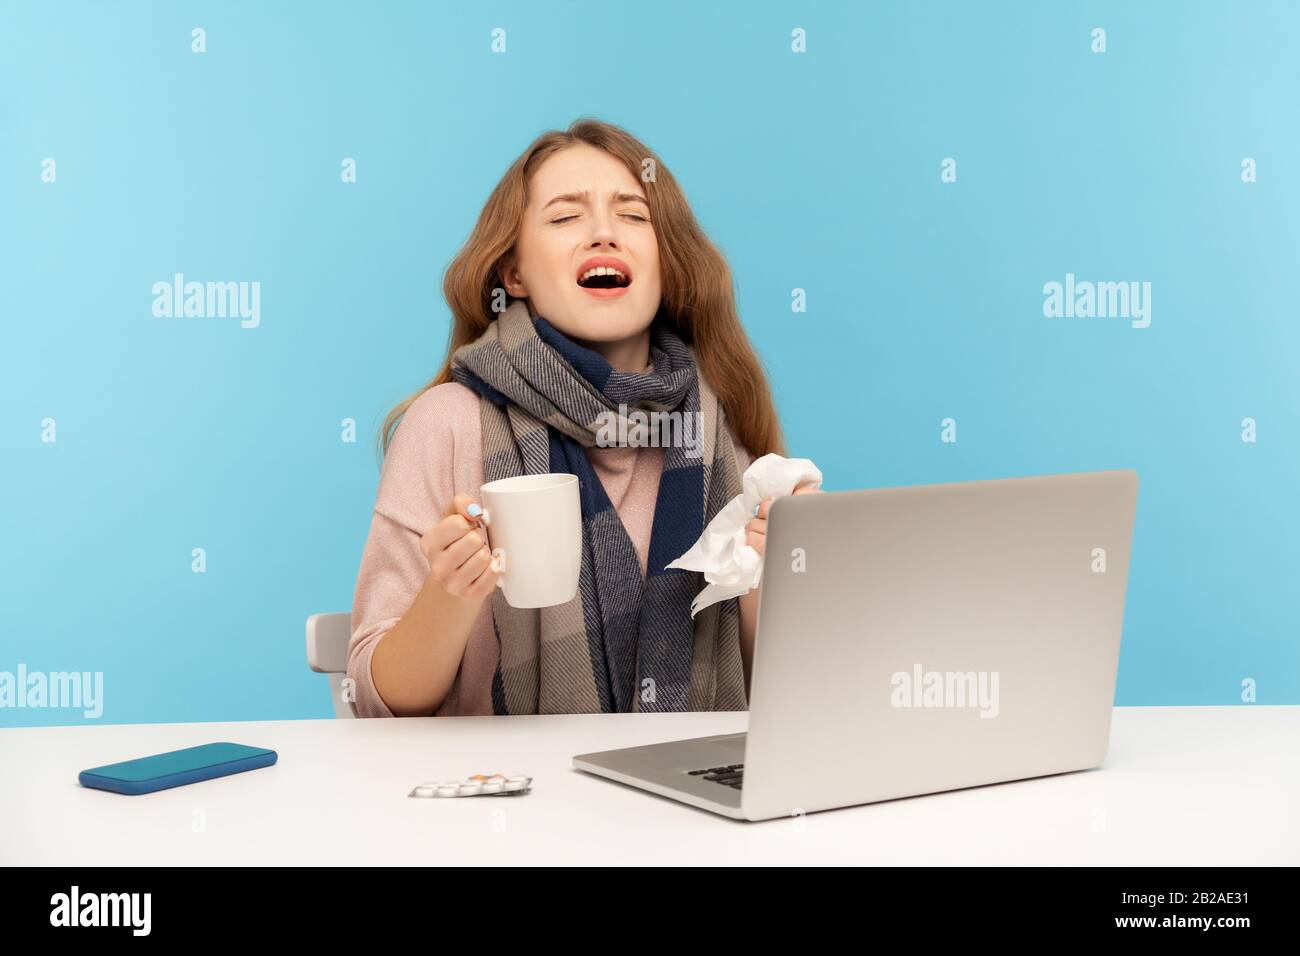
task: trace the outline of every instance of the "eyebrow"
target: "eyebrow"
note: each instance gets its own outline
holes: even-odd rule
[[[590,192],[585,190],[578,193],[568,193],[555,196],[542,207],[542,211],[554,204],[564,202],[585,202],[589,198]],[[618,193],[614,198],[614,202],[625,202],[634,201],[643,203],[648,207],[648,200],[644,197],[636,194]]]

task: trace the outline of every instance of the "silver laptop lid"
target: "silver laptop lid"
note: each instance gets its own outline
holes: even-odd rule
[[[746,817],[759,819],[1091,767],[1103,761],[1108,745],[1138,481],[1135,471],[1125,470],[779,497],[770,510],[753,670],[742,804]]]

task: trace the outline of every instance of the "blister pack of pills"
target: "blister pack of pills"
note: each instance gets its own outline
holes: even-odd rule
[[[464,781],[431,782],[418,785],[409,793],[407,797],[420,798],[439,798],[485,796],[519,796],[529,793],[532,777],[523,775],[508,776],[497,773],[493,774],[477,774],[469,777]]]

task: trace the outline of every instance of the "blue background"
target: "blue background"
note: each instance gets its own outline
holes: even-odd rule
[[[1142,479],[1117,699],[1120,704],[1237,704],[1242,678],[1258,680],[1260,703],[1300,703],[1297,336],[1300,209],[1300,7],[1291,3],[673,4],[593,13],[590,4],[5,4],[0,10],[0,503],[3,598],[0,669],[104,671],[106,722],[305,718],[332,714],[326,680],[304,664],[304,617],[349,607],[379,475],[374,436],[385,412],[431,377],[443,357],[449,321],[440,279],[499,177],[536,134],[588,114],[625,126],[662,156],[735,271],[741,315],[771,375],[792,455],[813,457],[834,490],[1132,466]],[[151,286],[178,271],[192,279],[261,281],[261,327],[241,330],[236,320],[155,319]],[[1082,279],[1151,281],[1152,321],[1044,318],[1042,286],[1070,272]],[[80,723],[81,711],[3,709],[0,725]],[[940,443],[940,420],[956,418],[959,442]],[[807,29],[808,53],[790,52],[791,28]],[[57,445],[39,441],[43,418],[58,420]],[[807,289],[808,313],[791,313],[791,289]],[[507,29],[507,54],[490,52],[492,28]],[[1258,420],[1258,444],[1242,443],[1240,421]],[[193,547],[207,549],[207,574],[190,572]],[[340,182],[342,158],[357,159],[358,182]],[[1258,183],[1241,182],[1242,158],[1258,161]],[[194,26],[207,29],[207,53],[190,52]],[[957,183],[939,181],[944,157],[957,159]],[[344,417],[358,420],[357,443],[339,440]],[[1107,29],[1107,53],[1092,53],[1090,31]],[[40,181],[44,158],[57,159],[57,183]]]

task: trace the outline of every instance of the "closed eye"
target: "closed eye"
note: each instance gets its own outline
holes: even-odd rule
[[[647,218],[636,214],[624,214],[625,217],[643,223],[650,221]],[[577,218],[577,215],[571,216],[563,217],[552,220],[552,224],[561,224]]]

